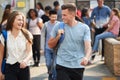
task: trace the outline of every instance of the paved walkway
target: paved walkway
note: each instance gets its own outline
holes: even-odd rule
[[[100,61],[100,56],[97,56],[93,64],[91,65],[86,66],[86,69],[84,75],[84,80],[120,80],[120,77],[115,77],[108,69],[104,63],[104,61]],[[41,59],[41,63],[40,67],[32,67],[30,68],[31,74],[31,80],[49,80],[47,78],[48,74],[47,76],[47,71],[44,60],[44,59],[43,55]]]

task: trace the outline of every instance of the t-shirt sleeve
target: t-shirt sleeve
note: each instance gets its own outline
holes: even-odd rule
[[[84,37],[84,41],[91,41],[91,35],[89,27],[86,25],[85,24],[85,28]]]
[[[4,47],[4,38],[2,34],[0,36],[0,42]]]
[[[113,16],[112,20],[110,20],[116,22],[118,19],[116,16]]]
[[[39,17],[37,22],[41,22],[40,23],[44,21],[40,18]]]
[[[51,36],[51,37],[55,38],[57,35],[60,23],[56,23],[53,28],[50,34]]]

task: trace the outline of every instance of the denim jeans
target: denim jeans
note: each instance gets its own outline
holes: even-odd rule
[[[45,55],[46,65],[48,70],[49,78],[48,80],[56,80],[56,54],[52,52],[54,51],[50,49],[45,49]]]
[[[98,51],[99,41],[99,40],[107,38],[116,38],[116,34],[115,36],[112,32],[104,32],[100,34],[99,34],[95,37],[95,41],[93,47],[92,51],[93,50],[94,51]]]

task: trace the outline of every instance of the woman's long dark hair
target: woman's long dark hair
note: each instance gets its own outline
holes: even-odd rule
[[[38,2],[37,5],[39,5],[40,9],[44,10],[42,3]]]
[[[6,20],[7,20],[11,12],[9,9],[5,9],[5,10],[2,17],[1,24]]]

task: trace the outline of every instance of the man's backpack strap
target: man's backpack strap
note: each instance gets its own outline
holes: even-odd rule
[[[59,27],[59,29],[63,29],[64,30],[64,34],[61,34],[61,36],[57,43],[56,48],[56,54],[57,52],[57,51],[63,41],[65,37],[65,30],[64,26],[65,26],[64,22],[60,22]]]
[[[58,42],[58,44],[61,44],[63,41],[65,37],[65,23],[64,22],[60,22],[59,29],[63,29],[64,30],[64,34],[61,34],[61,36]]]
[[[6,62],[6,58],[7,46],[7,31],[6,30],[2,30],[2,32],[1,32],[4,38],[4,46],[5,44],[4,48],[4,52],[2,64],[1,69],[2,73],[5,74],[5,68]]]
[[[30,18],[28,18],[27,29],[29,29],[30,22]]]
[[[2,34],[4,38],[5,41],[4,42],[5,45],[4,50],[4,54],[3,58],[6,58],[6,54],[7,48],[6,50],[7,46],[7,31],[6,30],[2,30]]]

